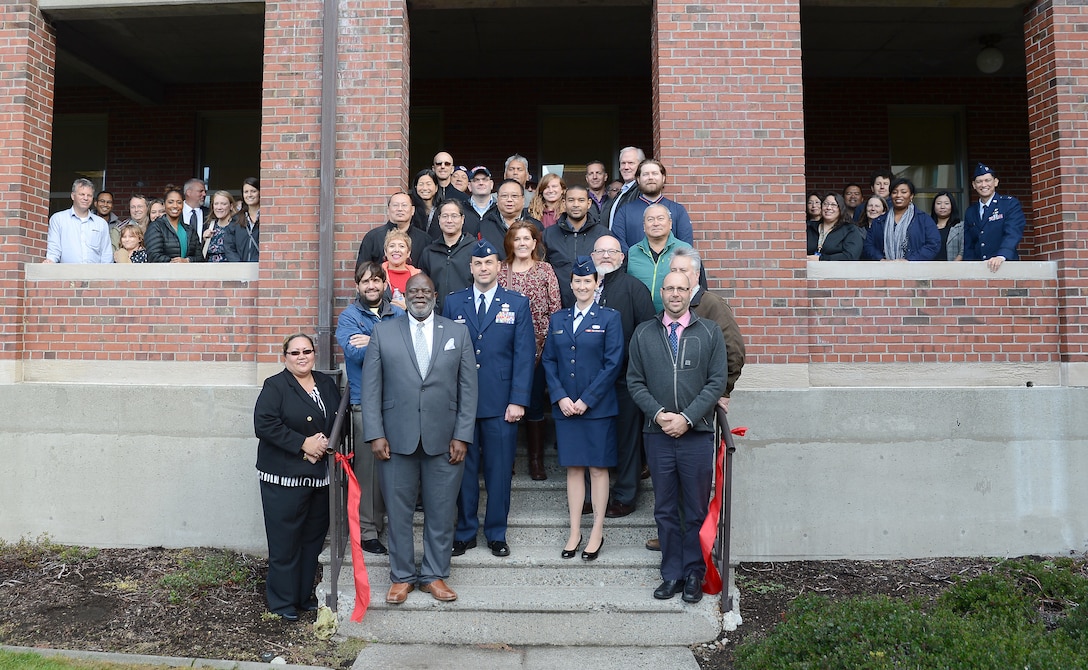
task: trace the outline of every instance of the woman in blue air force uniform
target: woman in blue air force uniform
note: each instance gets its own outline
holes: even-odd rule
[[[594,299],[599,280],[594,264],[587,255],[576,259],[570,283],[576,299],[575,307],[560,310],[551,316],[542,358],[549,391],[553,405],[560,465],[567,467],[567,495],[570,518],[570,536],[561,554],[563,558],[573,558],[581,541],[581,513],[585,495],[585,468],[589,467],[594,526],[581,556],[585,560],[595,560],[603,544],[603,525],[609,490],[609,467],[615,466],[617,457],[614,424],[617,408],[614,386],[622,363],[624,344],[621,320],[617,311],[599,306]]]

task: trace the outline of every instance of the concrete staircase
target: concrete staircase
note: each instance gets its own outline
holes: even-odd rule
[[[404,604],[391,607],[383,601],[389,586],[388,557],[365,555],[371,587],[371,603],[363,623],[350,622],[355,595],[349,555],[338,583],[340,634],[384,643],[403,644],[466,644],[639,646],[689,645],[716,639],[723,628],[719,596],[706,596],[696,605],[684,603],[678,595],[667,602],[653,599],[652,591],[660,582],[659,568],[660,554],[643,548],[646,540],[657,535],[652,515],[653,495],[649,479],[643,481],[636,512],[621,519],[605,519],[605,546],[596,562],[559,557],[568,533],[564,469],[558,466],[554,449],[547,451],[548,480],[539,483],[528,479],[523,447],[516,466],[507,539],[512,551],[508,558],[493,557],[480,534],[478,547],[453,559],[449,584],[459,595],[457,602],[439,603],[428,594],[413,590]],[[416,513],[416,561],[422,557],[422,514]],[[736,619],[739,597],[730,577],[734,608],[726,620]],[[323,602],[330,585],[322,582],[317,595]],[[583,535],[588,537],[591,516],[583,516]]]

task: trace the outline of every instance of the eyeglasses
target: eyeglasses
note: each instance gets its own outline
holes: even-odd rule
[[[447,161],[445,162],[436,162],[435,161],[434,166],[453,166],[452,162]]]
[[[285,355],[294,357],[303,356],[308,356],[314,354],[314,349],[303,349],[301,350],[294,350],[285,352]]]
[[[605,256],[619,255],[623,252],[621,250],[601,249],[594,249],[591,253],[593,254]]]
[[[686,287],[674,286],[663,286],[661,290],[663,294],[664,293],[685,293],[690,291],[690,288]]]
[[[496,199],[503,200],[514,200],[523,197],[522,194],[499,194]]]
[[[828,210],[833,209],[838,209],[838,205],[837,204],[829,203],[830,204],[826,204],[822,205],[822,209]]]

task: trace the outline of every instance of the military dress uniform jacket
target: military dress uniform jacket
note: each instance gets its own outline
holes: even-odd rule
[[[525,407],[529,405],[536,354],[536,343],[528,297],[497,285],[495,294],[482,321],[478,319],[472,286],[447,296],[443,306],[443,316],[468,327],[476,358],[479,386],[477,418],[503,417],[508,404],[515,404]]]
[[[624,361],[625,345],[623,329],[619,312],[613,309],[601,307],[594,303],[580,321],[577,334],[573,329],[575,307],[563,309],[552,315],[542,358],[552,405],[567,396],[573,403],[581,399],[589,408],[581,417],[591,419],[611,417],[619,412],[614,386]],[[556,420],[568,418],[556,413]]]
[[[978,200],[967,207],[964,218],[964,237],[963,260],[986,260],[995,256],[1001,256],[1008,260],[1018,260],[1017,247],[1022,238],[1025,225],[1025,218],[1020,202],[1015,197],[999,195],[995,193],[985,211],[980,214]]]

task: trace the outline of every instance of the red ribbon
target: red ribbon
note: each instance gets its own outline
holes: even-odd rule
[[[708,513],[701,527],[699,535],[701,547],[706,568],[706,572],[703,585],[703,592],[709,595],[716,595],[722,591],[722,578],[713,558],[712,552],[718,529],[720,512],[723,504],[723,497],[726,443],[723,438],[716,460],[714,495],[709,505]],[[746,434],[747,427],[737,427],[729,431],[734,435],[742,437]]]
[[[338,452],[334,454],[336,462],[340,464],[346,475],[348,483],[347,512],[356,596],[355,606],[350,621],[361,622],[370,604],[370,588],[369,579],[361,546],[360,535],[359,507],[361,494],[360,486],[354,473],[349,460],[354,454],[345,455]]]

